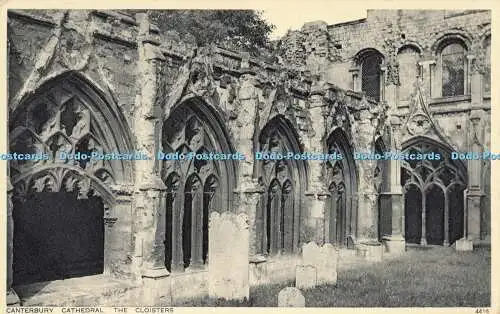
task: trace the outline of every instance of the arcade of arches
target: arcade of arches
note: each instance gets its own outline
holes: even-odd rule
[[[384,243],[385,254],[403,254],[407,245],[472,246],[490,238],[490,163],[483,161],[451,159],[453,150],[480,152],[489,144],[489,99],[482,91],[484,77],[480,66],[467,64],[470,69],[456,79],[467,80],[464,97],[440,104],[425,87],[431,85],[430,65],[420,60],[420,54],[413,51],[402,59],[412,76],[419,75],[419,82],[400,82],[395,63],[398,58],[372,48],[357,59],[358,51],[350,51],[342,70],[354,66],[348,75],[353,91],[307,70],[294,71],[219,47],[200,49],[179,43],[163,45],[145,13],[133,17],[112,13],[129,23],[110,23],[109,28],[134,28],[134,32],[113,31],[118,37],[138,33],[137,38],[116,39],[105,32],[82,34],[65,23],[109,23],[101,13],[83,11],[70,13],[53,25],[38,16],[39,23],[61,33],[44,41],[31,39],[41,53],[34,65],[28,62],[36,53],[23,49],[16,25],[38,19],[13,12],[9,16],[9,44],[9,151],[38,157],[34,160],[10,160],[8,186],[8,283],[10,297],[16,288],[34,283],[101,274],[140,285],[167,278],[197,277],[183,289],[181,278],[176,289],[196,293],[191,284],[208,272],[210,242],[219,240],[209,238],[210,213],[228,211],[247,214],[250,233],[250,265],[266,265],[270,277],[281,274],[281,269],[293,265],[305,242],[330,243],[342,249],[359,249],[366,242]],[[202,159],[158,160],[158,152],[172,155],[221,153],[245,155],[245,160]],[[440,154],[441,159],[357,159],[356,152],[383,153],[400,151],[405,155]],[[294,158],[279,160],[256,159],[255,152],[304,154],[312,153],[342,156],[331,160]],[[148,158],[75,158],[77,154],[136,156],[139,152]],[[448,116],[444,112],[456,104],[461,109]]]

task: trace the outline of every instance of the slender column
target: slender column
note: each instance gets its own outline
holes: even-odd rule
[[[190,267],[195,268],[199,268],[203,267],[203,214],[202,207],[203,209],[202,198],[202,191],[200,191],[201,187],[199,186],[193,186],[193,203],[191,237],[192,237],[191,246],[191,260]]]
[[[427,195],[426,191],[422,191],[422,223],[421,227],[422,233],[420,244],[423,245],[427,245],[426,230],[426,193]]]
[[[180,272],[184,271],[183,251],[182,242],[183,244],[182,231],[183,212],[184,204],[184,186],[180,185],[178,190],[176,194],[176,198],[174,202],[172,222],[172,255],[171,272]]]
[[[433,98],[437,98],[441,96],[441,83],[439,79],[441,77],[438,75],[433,75],[434,69],[436,64],[436,60],[423,60],[418,63],[421,68],[421,72],[423,83],[425,95],[427,99]]]
[[[448,247],[449,243],[449,199],[447,194],[445,194],[444,214],[444,241],[443,245]]]

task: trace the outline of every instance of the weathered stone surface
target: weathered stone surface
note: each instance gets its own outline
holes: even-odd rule
[[[214,212],[210,215],[209,230],[209,274],[208,278],[209,286],[209,297],[222,298],[230,300],[241,300],[249,298],[249,264],[248,260],[249,252],[249,234],[247,218],[245,214],[241,214],[237,215],[230,212],[224,212],[221,214]]]
[[[314,242],[309,242],[303,246],[302,251],[302,265],[310,265],[315,267],[317,272],[317,284],[337,284],[337,278],[338,252],[329,242],[320,247]]]
[[[458,240],[454,243],[454,246],[457,251],[473,251],[473,241],[470,240],[465,238],[463,238]]]
[[[306,289],[315,287],[317,284],[317,274],[316,267],[315,267],[311,265],[297,265],[296,270],[296,277],[295,286],[300,289]]]
[[[278,307],[305,307],[305,298],[301,291],[301,290],[298,289],[294,287],[286,287],[279,292],[278,297]]]
[[[382,261],[384,248],[382,244],[382,243],[374,241],[368,241],[364,242],[360,242],[357,249],[360,255],[364,257],[367,261],[375,262],[379,262]]]

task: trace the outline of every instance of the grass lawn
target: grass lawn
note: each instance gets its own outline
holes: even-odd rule
[[[307,307],[490,307],[491,268],[490,259],[491,254],[489,248],[478,248],[471,252],[457,252],[450,248],[410,248],[403,257],[374,264],[358,265],[354,267],[341,267],[338,273],[338,286],[325,285],[304,291]],[[277,306],[277,296],[280,290],[287,286],[293,286],[294,282],[253,287],[250,291],[250,300],[241,303],[203,298],[188,300],[174,306],[236,306],[273,307]]]

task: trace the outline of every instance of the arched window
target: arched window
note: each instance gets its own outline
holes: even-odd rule
[[[452,42],[445,45],[441,51],[440,58],[442,82],[442,97],[465,95],[466,87],[466,71],[467,67],[466,50],[464,46],[459,42]]]
[[[375,52],[368,52],[363,55],[360,59],[361,71],[361,90],[369,97],[377,101],[380,101],[381,95],[381,71],[382,57],[379,53]]]
[[[356,192],[356,179],[355,168],[352,151],[345,135],[339,128],[328,136],[327,147],[328,153],[332,154],[336,153],[341,155],[343,159],[337,160],[330,160],[326,161],[326,177],[330,193],[330,200],[327,214],[328,226],[327,224],[328,231],[326,234],[328,242],[343,247],[348,245],[348,240],[349,236],[354,236],[356,232],[355,227],[356,217],[355,206],[353,201],[353,197]]]
[[[491,37],[489,36],[485,39],[484,46],[485,60],[484,85],[483,83],[484,89],[484,94],[488,96],[491,92]]]
[[[414,47],[407,46],[402,49],[398,52],[399,75],[400,85],[398,89],[398,99],[401,101],[408,101],[413,90],[414,83],[415,83],[419,74],[418,65],[419,58],[419,53]]]
[[[234,186],[234,164],[229,160],[206,160],[211,152],[229,152],[234,151],[226,140],[228,135],[224,133],[222,125],[217,124],[217,116],[204,103],[187,102],[177,107],[166,121],[163,128],[162,144],[164,153],[174,156],[180,156],[184,154],[184,158],[164,160],[162,166],[162,177],[167,187],[166,203],[165,264],[169,271],[182,271],[187,268],[194,269],[204,267],[208,262],[208,223],[210,213],[214,211],[223,211],[230,208],[231,193]],[[196,157],[186,158],[191,153],[196,153]]]
[[[434,153],[434,159],[402,161],[401,180],[404,192],[405,202],[405,237],[407,242],[411,243],[445,245],[451,244],[463,236],[464,224],[464,206],[463,193],[466,186],[466,173],[465,166],[459,162],[451,159],[450,151],[430,141],[422,139],[407,147],[404,152],[415,156]]]
[[[294,252],[298,241],[298,233],[300,206],[300,195],[304,178],[300,173],[305,170],[304,160],[259,160],[257,169],[259,181],[263,191],[257,210],[256,219],[257,240],[255,253],[265,255],[271,255]],[[267,124],[261,133],[257,150],[261,152],[286,154],[288,152],[294,152],[299,153],[300,149],[294,139],[292,133],[280,118],[276,118]]]

